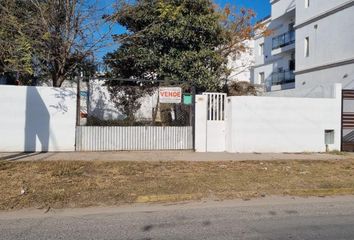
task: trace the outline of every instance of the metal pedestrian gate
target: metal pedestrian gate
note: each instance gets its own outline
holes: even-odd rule
[[[226,145],[226,140],[225,136],[226,126],[225,119],[226,115],[225,110],[225,104],[227,95],[223,93],[203,93],[203,95],[207,97],[207,112],[206,135],[206,151],[211,152],[220,152],[225,151]]]

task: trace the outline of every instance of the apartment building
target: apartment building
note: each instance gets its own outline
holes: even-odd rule
[[[256,84],[264,84],[267,92],[277,92],[284,90],[293,89],[300,92],[302,89],[317,88],[326,88],[336,83],[342,83],[344,89],[354,89],[354,0],[271,0],[272,9],[271,16],[263,21],[271,31],[272,35],[265,37],[261,36],[255,37],[255,63],[252,69],[253,73],[253,77],[252,82]]]
[[[254,40],[252,39],[253,40],[248,40],[244,42],[245,51],[235,54],[231,55],[228,59],[228,68],[229,68],[231,72],[229,76],[228,77],[229,82],[237,81],[240,82],[250,82],[253,77],[251,74],[252,73],[251,68],[253,67],[254,63]]]

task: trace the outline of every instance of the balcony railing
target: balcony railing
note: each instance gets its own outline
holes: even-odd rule
[[[295,43],[295,31],[291,31],[289,32],[288,32],[273,38],[272,41],[272,48],[273,50],[279,48],[284,47],[291,44]]]
[[[289,71],[276,72],[272,73],[271,78],[272,82],[272,86],[277,85],[281,85],[289,83],[291,83],[295,82],[295,78],[294,71],[291,71],[287,70]]]

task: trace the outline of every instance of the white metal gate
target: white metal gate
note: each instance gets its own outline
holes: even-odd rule
[[[227,95],[223,93],[203,93],[207,98],[207,113],[206,136],[206,152],[220,152],[225,151],[226,147],[226,139],[225,134],[226,126],[225,122],[226,112],[225,104]]]
[[[193,149],[193,141],[192,128],[191,126],[183,127],[173,127],[167,126],[163,127],[153,126],[125,127],[112,127],[106,126],[102,127],[96,126],[78,126],[76,132],[76,151],[111,151],[134,150],[189,150]]]

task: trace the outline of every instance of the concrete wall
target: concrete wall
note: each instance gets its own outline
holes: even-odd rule
[[[311,68],[313,68],[324,65],[350,59],[354,59],[354,13],[354,6],[353,6],[346,9],[307,25],[297,29],[296,32],[296,71],[302,71]],[[309,57],[305,57],[305,37],[309,37],[310,42]],[[325,1],[321,0],[321,2],[327,2],[330,0]],[[312,2],[316,3],[316,1],[310,1]]]
[[[325,137],[325,130],[334,130],[335,135],[334,144],[328,145],[329,150],[340,150],[341,146],[341,137],[342,89],[340,83],[330,88],[318,90],[317,93],[327,94],[328,98],[320,98],[310,97],[288,97],[292,94],[294,96],[299,92],[293,90],[283,91],[281,92],[288,92],[289,96],[285,97],[250,96],[232,97],[228,97],[226,102],[225,109],[226,116],[223,125],[218,126],[210,125],[207,119],[207,109],[208,105],[206,96],[198,95],[196,98],[196,133],[195,137],[196,151],[201,152],[225,151],[230,152],[316,152],[322,152],[326,151]],[[222,132],[225,138],[225,142],[218,140]],[[213,150],[209,150],[208,144],[211,141],[214,145]],[[224,145],[224,149],[219,148]]]
[[[267,87],[270,86],[271,80],[271,75],[273,71],[273,64],[267,64],[254,68],[254,79],[253,83],[256,84],[262,84],[261,81],[260,77],[260,73],[264,73],[265,77],[265,83]]]
[[[207,96],[205,95],[196,95],[195,102],[195,137],[195,150],[198,152],[206,152],[207,150],[207,114],[208,112],[207,107],[208,109]]]
[[[89,104],[88,115],[96,117],[103,120],[120,120],[126,118],[122,113],[118,111],[114,104],[112,100],[109,92],[107,86],[104,86],[105,82],[101,80],[90,80],[89,95]],[[156,109],[157,97],[157,90],[156,93],[151,96],[142,97],[140,101],[142,103],[141,107],[135,115],[137,119],[142,120],[152,120],[152,112],[155,107]]]
[[[350,0],[310,0],[310,7],[306,8],[305,7],[305,0],[296,0],[296,24],[300,24],[316,16],[323,14],[323,13],[332,9],[345,3],[350,2]]]
[[[272,42],[270,37],[259,36],[255,38],[254,43],[254,50],[255,66],[263,65],[272,60],[271,57],[272,46]],[[260,54],[260,52],[259,45],[263,43],[264,45],[264,49],[263,54]],[[269,28],[270,20],[266,20],[265,25],[265,27]]]
[[[251,68],[254,64],[254,40],[250,40],[245,42],[246,51],[236,54],[233,55],[228,58],[228,67],[231,71],[231,73],[229,77],[229,80],[234,81],[243,81],[250,82],[251,80]]]
[[[350,7],[346,8],[306,25],[299,26],[296,31],[296,90],[301,91],[311,88],[327,88],[335,83],[341,83],[344,89],[354,89],[354,30],[354,4]],[[312,0],[309,9],[306,9],[306,14],[297,10],[297,23],[304,21],[311,16],[322,13],[336,6],[340,6],[344,2],[351,2],[349,1],[317,0]],[[305,57],[305,37],[309,37],[310,43],[309,56]]]
[[[325,88],[331,87],[335,83],[341,83],[344,89],[354,89],[354,63],[351,64],[335,67],[324,69],[306,73],[296,75],[296,88],[300,91],[304,91],[301,89],[316,88],[320,87]]]
[[[93,116],[103,120],[120,119],[125,117],[117,110],[117,109],[114,105],[114,104],[111,100],[110,94],[106,86],[104,86],[104,81],[94,80],[90,82],[89,91],[88,116]]]
[[[271,11],[272,19],[275,19],[289,12],[294,9],[296,4],[296,0],[271,0],[272,7]]]
[[[66,88],[38,87],[10,86],[0,86],[0,151],[7,152],[12,152],[17,151],[21,152],[26,151],[30,152],[35,151],[75,151],[75,145],[76,106],[76,89]]]
[[[306,86],[301,86],[301,88],[291,89],[279,91],[268,92],[264,94],[264,96],[275,97],[292,97],[313,98],[330,98],[334,97],[334,92],[333,94],[334,89],[333,85],[324,84],[326,85]]]
[[[229,114],[228,118],[231,123],[228,123],[228,134],[226,139],[228,152],[322,152],[326,151],[324,130],[335,130],[335,139],[334,144],[329,146],[330,150],[340,150],[341,138],[341,87],[337,86],[335,94],[337,98],[309,98],[255,97],[230,97],[228,103]]]

